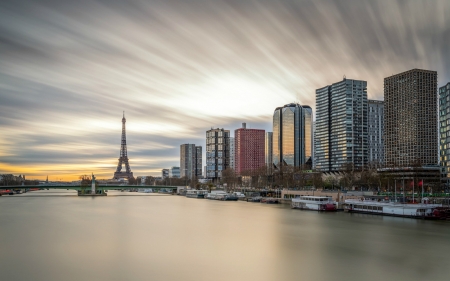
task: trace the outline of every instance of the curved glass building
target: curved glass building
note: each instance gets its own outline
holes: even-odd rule
[[[297,103],[291,103],[281,107],[276,108],[273,115],[273,166],[275,170],[279,170],[285,165],[298,167],[307,164],[311,169],[312,165],[312,148],[312,123],[313,121],[312,110],[310,106],[302,106]]]

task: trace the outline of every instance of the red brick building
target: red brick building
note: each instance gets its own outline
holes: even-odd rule
[[[242,128],[235,130],[235,170],[237,175],[241,175],[242,172],[248,170],[253,170],[257,169],[261,167],[265,167],[265,130],[257,129],[247,129],[244,122]]]

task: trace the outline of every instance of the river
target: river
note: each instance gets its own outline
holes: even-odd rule
[[[311,211],[292,210],[287,205],[270,205],[242,202],[223,202],[166,195],[148,195],[132,193],[110,192],[107,197],[76,197],[72,191],[54,191],[50,190],[11,196],[0,196],[0,281],[27,280],[41,281],[62,280],[92,280],[96,281],[127,280],[197,281],[202,280],[259,280],[344,280],[348,281],[389,280],[450,280],[450,223],[446,222],[342,213],[319,213]]]

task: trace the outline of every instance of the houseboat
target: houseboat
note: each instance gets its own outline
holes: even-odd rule
[[[302,196],[295,198],[293,198],[292,201],[291,205],[293,209],[315,210],[316,211],[336,211],[336,203],[331,197],[323,196],[310,196],[304,195],[306,196]]]
[[[260,203],[273,204],[278,204],[279,202],[280,201],[276,198],[268,197],[263,197],[262,199],[261,197]]]
[[[207,191],[205,190],[187,190],[186,195],[186,197],[191,198],[205,198],[205,195],[207,195]]]
[[[236,195],[227,193],[228,192],[222,191],[212,191],[211,193],[207,193],[205,197],[205,198],[213,200],[228,201],[237,201],[238,199],[238,197]]]
[[[421,203],[412,204],[408,204],[396,202],[385,202],[374,200],[366,200],[364,198],[360,199],[349,199],[345,200],[346,206],[344,210],[348,212],[365,213],[405,217],[421,218],[434,219],[438,219],[441,217],[440,210],[442,206],[441,204],[432,204],[424,203],[428,201],[426,200]]]

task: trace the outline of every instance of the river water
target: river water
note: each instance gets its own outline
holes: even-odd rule
[[[110,192],[107,197],[76,197],[69,191],[54,191],[50,190],[11,196],[0,196],[0,281],[25,280],[77,280],[160,280],[164,281],[235,280],[359,280],[450,280],[450,223],[378,216],[341,213],[319,213],[310,211],[292,210],[288,206],[241,202],[223,202],[166,195],[151,195],[129,196],[137,193]]]

